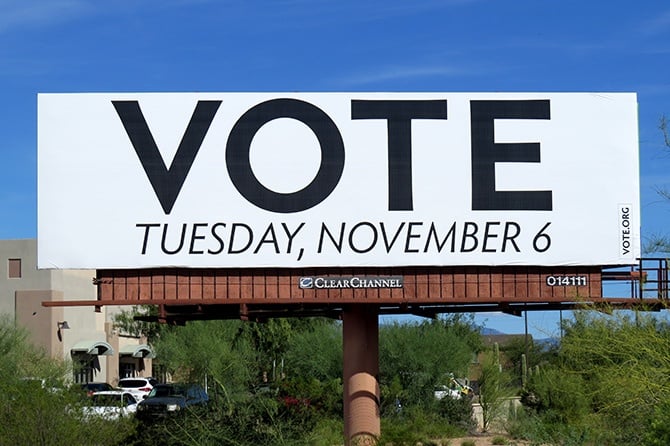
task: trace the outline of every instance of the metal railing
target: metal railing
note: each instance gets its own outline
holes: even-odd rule
[[[652,299],[667,300],[669,296],[669,259],[665,258],[640,258],[637,265],[633,265],[628,267],[621,267],[604,269],[602,273],[603,287],[603,295],[607,297],[628,297],[640,299]]]

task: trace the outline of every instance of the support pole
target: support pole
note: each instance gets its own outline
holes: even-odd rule
[[[375,445],[381,433],[379,400],[380,394],[378,379],[379,365],[379,351],[378,310],[375,306],[361,305],[352,305],[343,311],[343,367],[344,399],[344,426],[345,442],[346,446]]]

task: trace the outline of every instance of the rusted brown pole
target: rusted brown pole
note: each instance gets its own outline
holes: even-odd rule
[[[343,371],[344,393],[344,426],[345,442],[346,446],[371,445],[376,444],[381,432],[379,403],[380,395],[378,379],[379,365],[379,349],[378,310],[375,306],[361,305],[352,305],[343,311]]]

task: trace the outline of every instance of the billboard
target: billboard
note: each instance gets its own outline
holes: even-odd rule
[[[263,267],[510,265],[633,265],[640,252],[639,172],[636,94],[632,93],[85,93],[38,95],[38,268]]]

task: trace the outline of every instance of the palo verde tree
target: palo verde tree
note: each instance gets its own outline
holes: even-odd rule
[[[500,419],[505,415],[504,411],[508,408],[510,403],[509,398],[513,396],[515,392],[513,385],[513,378],[509,371],[503,368],[500,359],[499,351],[496,344],[492,352],[486,355],[482,365],[481,375],[479,379],[479,401],[482,411],[482,425],[483,431],[488,431],[496,420]]]
[[[670,237],[666,234],[651,234],[646,237],[646,241],[644,245],[644,251],[648,253],[666,253],[670,252]],[[664,150],[666,154],[670,154],[670,134],[669,121],[666,116],[662,116],[659,121],[658,127],[662,134],[662,141]],[[664,185],[656,186],[656,191],[661,198],[665,201],[670,201],[670,190]]]
[[[653,444],[655,425],[659,436],[658,426],[670,422],[670,414],[657,412],[656,408],[668,406],[670,399],[670,324],[650,313],[634,313],[616,312],[612,316],[586,311],[577,311],[573,321],[565,321],[564,334],[556,364],[544,366],[539,374],[531,379],[529,388],[532,395],[531,402],[543,420],[558,421],[560,425],[578,428],[580,437],[590,436],[592,441],[615,444]]]
[[[204,383],[206,379],[211,387],[229,396],[243,392],[253,380],[254,354],[249,345],[236,339],[243,321],[215,320],[212,321],[192,321],[163,332],[156,343],[156,349],[162,365],[166,367],[175,381],[197,382]]]
[[[481,337],[474,325],[473,318],[466,315],[454,315],[435,320],[426,321],[416,324],[404,324],[394,323],[380,327],[380,383],[382,390],[382,404],[390,404],[389,398],[400,399],[403,405],[416,405],[423,406],[432,404],[435,386],[448,384],[449,375],[466,376],[474,355],[481,347]],[[395,395],[384,395],[384,389],[394,389]]]
[[[136,319],[143,317],[153,317],[158,316],[158,306],[154,305],[138,305],[133,306],[129,309],[125,309],[113,316],[114,326],[125,334],[138,337],[142,336],[146,337],[149,344],[154,346],[160,336],[161,332],[168,329],[166,325],[153,322],[148,322]]]

